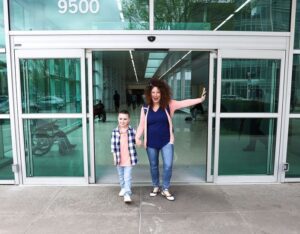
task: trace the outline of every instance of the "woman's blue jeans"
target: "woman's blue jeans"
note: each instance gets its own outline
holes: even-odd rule
[[[172,174],[173,157],[174,153],[174,145],[169,143],[166,145],[161,149],[158,149],[147,147],[147,152],[150,165],[150,170],[152,181],[152,183],[154,187],[158,187],[160,186],[159,167],[159,152],[160,150],[162,154],[163,164],[163,174],[162,189],[165,190],[169,188]]]

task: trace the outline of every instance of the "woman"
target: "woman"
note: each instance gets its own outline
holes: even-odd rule
[[[204,87],[201,98],[183,100],[181,101],[172,100],[170,87],[166,83],[165,81],[154,78],[152,78],[148,86],[145,90],[146,105],[141,109],[140,120],[136,136],[136,143],[138,146],[142,145],[141,137],[144,131],[144,146],[146,149],[150,165],[150,171],[153,185],[153,189],[149,196],[155,197],[159,192],[170,201],[175,200],[174,196],[169,192],[170,181],[172,174],[172,169],[174,150],[174,138],[172,120],[175,111],[178,109],[202,103],[205,99],[206,92]],[[160,192],[159,171],[159,150],[162,154],[163,164],[163,179],[162,188]]]

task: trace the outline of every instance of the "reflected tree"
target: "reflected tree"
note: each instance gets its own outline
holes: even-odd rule
[[[128,20],[128,25],[126,29],[148,29],[149,27],[149,9],[148,0],[123,0],[122,3],[122,8],[124,16],[127,22]]]
[[[168,0],[166,1],[155,1],[155,11],[154,9],[155,21],[156,21],[155,26],[156,29],[165,30],[175,29],[176,30],[211,30],[218,26],[228,15],[232,13],[236,1],[232,0],[225,1],[207,0]],[[230,27],[230,24],[227,25]]]
[[[47,60],[42,60],[38,59],[34,60],[29,60],[25,59],[27,60],[21,60],[21,77],[22,95],[23,99],[25,102],[30,100],[36,102],[38,98],[43,96],[46,94],[44,93],[49,93],[50,86],[49,77],[50,79],[49,72],[49,68]]]
[[[154,17],[155,23],[154,28],[158,30],[212,30],[235,31],[289,31],[289,24],[291,1],[261,0],[254,0],[250,2],[246,2],[246,0],[154,0]],[[145,29],[145,24],[148,24],[149,18],[148,1],[142,0],[124,0],[122,6],[125,19],[129,21],[129,29]],[[235,11],[240,8],[238,12]]]

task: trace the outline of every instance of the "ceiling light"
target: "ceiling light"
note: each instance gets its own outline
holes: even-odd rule
[[[148,58],[147,64],[145,72],[145,74],[144,78],[152,78],[160,66],[167,54],[166,52],[155,52],[153,53],[149,53]]]
[[[164,76],[171,70],[180,62],[193,51],[191,50],[184,55],[174,64],[162,75],[158,78],[160,79]]]
[[[235,13],[239,12],[242,8],[243,8],[250,2],[252,1],[250,0],[248,0],[242,4],[239,8],[235,10]]]
[[[230,15],[218,26],[213,30],[215,31],[221,27],[223,25],[230,19],[235,15],[233,14]]]
[[[138,82],[139,81],[138,78],[135,65],[133,57],[132,52],[130,49],[129,52],[132,64],[135,75],[136,81]]]

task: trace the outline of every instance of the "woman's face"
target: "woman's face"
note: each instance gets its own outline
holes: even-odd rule
[[[151,91],[151,97],[153,104],[159,104],[161,98],[161,94],[160,90],[156,87],[153,87]]]

